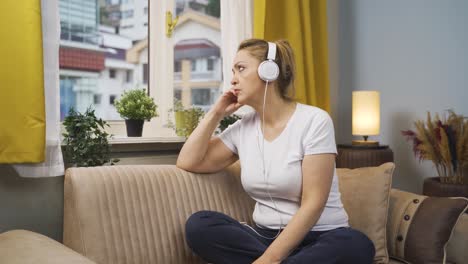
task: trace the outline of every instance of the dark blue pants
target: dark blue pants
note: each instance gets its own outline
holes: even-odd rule
[[[186,223],[186,239],[189,246],[196,254],[206,261],[215,264],[227,264],[232,263],[236,264],[251,263],[261,256],[273,240],[261,237],[249,228],[230,217],[222,213],[210,211],[200,211],[190,216]],[[365,234],[348,227],[326,231],[310,231],[298,247],[282,263],[342,264],[372,264],[375,253],[375,247]],[[266,237],[270,238],[276,236],[277,230],[265,229],[255,227],[256,231]]]

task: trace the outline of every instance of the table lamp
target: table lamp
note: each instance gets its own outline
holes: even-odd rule
[[[367,138],[372,135],[378,135],[380,132],[380,97],[378,91],[353,91],[352,96],[352,135],[357,136],[363,136],[363,140],[353,140],[351,145],[364,146],[377,146],[379,145],[378,141],[371,141]]]

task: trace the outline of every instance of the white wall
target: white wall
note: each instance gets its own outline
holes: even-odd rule
[[[409,144],[399,131],[414,128],[413,123],[416,119],[424,119],[427,111],[443,113],[449,107],[459,114],[468,115],[468,29],[468,1],[464,0],[441,1],[437,0],[395,0],[391,1],[375,0],[328,0],[329,8],[330,72],[332,98],[332,114],[335,120],[337,143],[348,143],[352,140],[351,131],[351,94],[353,90],[377,90],[381,92],[381,134],[376,139],[392,148],[394,152],[397,169],[394,176],[394,186],[401,189],[419,192],[422,187],[424,177],[437,176],[430,162],[419,163],[413,155]]]
[[[173,41],[174,45],[183,40],[192,39],[199,39],[201,38],[206,39],[212,42],[219,47],[221,47],[221,32],[212,28],[192,21],[189,21],[179,26],[178,26],[173,35]]]
[[[130,2],[127,4],[121,4],[121,11],[124,12],[129,10],[133,10],[133,17],[129,18],[122,18],[121,22],[121,26],[133,25],[133,27],[128,29],[121,29],[121,34],[129,37],[133,40],[141,40],[147,37],[148,33],[148,26],[147,26],[149,14],[144,14],[144,8],[148,6],[148,0],[135,0]]]

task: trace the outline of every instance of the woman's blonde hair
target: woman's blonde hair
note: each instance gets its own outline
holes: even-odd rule
[[[280,96],[287,101],[292,101],[294,97],[295,61],[293,51],[288,41],[286,40],[279,40],[275,41],[270,41],[276,44],[276,57],[275,61],[279,68],[279,75],[276,81]],[[248,51],[250,55],[256,58],[261,62],[267,59],[268,47],[268,42],[264,40],[260,39],[246,39],[240,43],[237,51],[244,50],[244,49]]]

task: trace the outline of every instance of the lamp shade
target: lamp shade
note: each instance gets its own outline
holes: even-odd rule
[[[372,135],[378,135],[380,132],[380,96],[378,91],[353,91],[352,96],[352,134],[355,135],[367,136]]]

